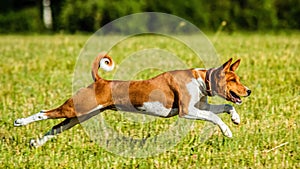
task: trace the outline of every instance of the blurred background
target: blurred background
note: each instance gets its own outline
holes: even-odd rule
[[[239,30],[252,31],[263,31],[300,30],[300,0],[233,0],[229,1],[219,0],[198,0],[180,1],[166,0],[162,1],[148,0],[138,0],[134,1],[128,0],[0,0],[0,33],[4,34],[9,33],[26,33],[63,32],[67,33],[88,32],[94,32],[104,25],[122,16],[139,12],[162,12],[176,15],[190,21],[202,30],[217,31],[221,24],[226,24],[225,31],[231,32]]]

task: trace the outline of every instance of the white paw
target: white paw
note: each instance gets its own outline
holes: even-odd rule
[[[240,117],[239,116],[236,112],[231,114],[231,119],[233,123],[238,125],[239,123],[240,125]]]
[[[19,119],[18,119],[14,121],[14,126],[17,127],[26,125],[26,123],[25,123],[23,118]]]
[[[223,126],[222,124],[221,130],[224,136],[229,137],[227,138],[232,138],[232,133],[228,126],[224,124]]]
[[[40,146],[39,142],[38,144],[39,141],[34,139],[31,139],[30,142],[30,146],[36,148]]]
[[[238,125],[239,123],[240,125],[240,118],[238,114],[233,106],[230,106],[229,109],[229,111],[228,111],[231,116],[231,119],[233,123]]]

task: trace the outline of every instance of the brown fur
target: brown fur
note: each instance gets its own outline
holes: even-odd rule
[[[180,118],[188,113],[188,105],[190,98],[190,96],[186,88],[186,84],[190,82],[194,78],[198,79],[199,75],[203,79],[205,79],[206,70],[197,70],[193,69],[183,70],[178,70],[166,72],[148,80],[135,81],[103,80],[98,74],[99,62],[104,56],[101,55],[96,58],[93,64],[92,72],[95,82],[86,88],[81,89],[71,98],[58,108],[45,112],[49,118],[67,118],[78,117],[86,114],[99,105],[103,105],[103,109],[109,108],[114,110],[119,108],[125,111],[136,111],[135,107],[139,107],[143,105],[143,103],[153,101],[159,101],[167,108],[178,108]],[[240,62],[240,59],[230,66],[232,59],[230,59],[213,73],[212,78],[212,82],[218,95],[230,101],[231,97],[229,91],[232,91],[241,96],[246,96],[247,94],[246,88],[241,84],[238,76],[234,72],[237,68]],[[111,59],[107,54],[105,56]]]
[[[180,70],[176,71],[167,72],[148,80],[138,81],[115,81],[99,79],[88,87],[80,90],[71,98],[58,108],[45,112],[48,117],[55,118],[70,118],[83,115],[87,113],[98,105],[102,105],[104,109],[108,107],[113,108],[120,108],[125,111],[136,111],[135,107],[139,107],[143,105],[144,102],[155,101],[161,102],[166,108],[170,108],[174,107],[179,108],[179,115],[182,116],[187,113],[187,108],[190,97],[185,87],[186,83],[190,82],[194,76],[192,70]]]
[[[138,107],[143,112],[143,104],[157,102],[163,106],[162,111],[157,114],[151,112],[154,108],[146,109],[152,113],[151,115],[157,115],[165,117],[171,117],[177,115],[181,117],[206,120],[218,124],[224,135],[228,137],[232,137],[231,131],[216,114],[224,112],[231,114],[232,120],[237,125],[240,121],[239,116],[231,105],[211,105],[207,103],[207,96],[212,96],[217,95],[229,101],[240,104],[242,102],[239,96],[249,96],[251,92],[248,88],[242,85],[239,78],[235,73],[235,71],[239,65],[240,59],[231,65],[232,58],[218,68],[206,70],[198,69],[176,70],[163,73],[157,76],[147,80],[133,81],[107,80],[101,78],[98,74],[98,70],[100,67],[100,62],[103,69],[110,70],[113,68],[113,60],[107,55],[99,55],[94,61],[92,65],[92,77],[95,82],[85,88],[81,89],[63,104],[57,108],[47,111],[42,111],[26,118],[17,119],[14,123],[15,126],[22,126],[32,122],[45,119],[66,118],[63,122],[53,127],[50,131],[46,133],[42,139],[31,140],[30,145],[37,146],[42,145],[49,139],[55,135],[74,126],[75,125],[88,119],[102,111],[109,109],[114,110],[120,110],[132,112],[136,112]],[[168,109],[165,114],[164,108]]]
[[[235,72],[235,71],[238,67],[240,63],[240,59],[235,62],[231,65],[232,59],[230,59],[220,67],[217,69],[215,71],[212,75],[212,79],[211,81],[215,84],[212,84],[217,94],[218,95],[229,101],[232,101],[232,97],[230,93],[231,90],[233,92],[240,96],[248,96],[247,89],[240,81],[240,79],[236,73]]]

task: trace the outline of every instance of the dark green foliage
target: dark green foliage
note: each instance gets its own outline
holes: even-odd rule
[[[35,31],[36,32],[41,32],[43,28],[42,21],[40,18],[39,12],[38,8],[30,7],[32,8],[26,8],[21,10],[17,12],[10,11],[4,14],[0,14],[0,33],[17,32],[19,33]]]
[[[267,0],[263,1],[257,0],[234,0],[230,1],[216,0],[207,1],[203,0],[176,1],[168,0],[163,1],[147,0],[116,0],[112,1],[94,0],[78,0],[74,1],[70,0],[51,0],[51,5],[53,16],[53,27],[52,31],[56,32],[62,30],[73,33],[78,31],[93,32],[97,30],[102,26],[120,17],[139,12],[161,12],[176,15],[190,21],[201,29],[216,31],[224,20],[227,24],[225,28],[227,31],[244,30],[254,31],[259,30],[300,29],[300,22],[297,16],[300,16],[300,0]],[[0,1],[0,32],[38,32],[45,31],[42,20],[42,1],[24,0],[19,1],[14,0],[7,2]]]

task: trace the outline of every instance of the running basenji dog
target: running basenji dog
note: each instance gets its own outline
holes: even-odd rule
[[[251,91],[241,83],[239,78],[235,72],[241,62],[238,60],[232,64],[232,59],[230,59],[220,67],[209,69],[202,69],[196,68],[192,69],[168,71],[148,80],[134,81],[106,80],[101,78],[98,74],[99,68],[109,71],[113,69],[114,63],[111,57],[105,54],[100,54],[94,61],[92,67],[92,76],[95,82],[85,88],[80,89],[78,92],[59,107],[51,110],[43,110],[26,118],[15,119],[14,126],[23,126],[36,121],[48,119],[67,118],[62,122],[55,126],[40,139],[31,139],[30,145],[36,147],[40,146],[56,135],[90,118],[107,109],[139,113],[166,118],[178,115],[183,118],[205,120],[217,125],[225,136],[232,138],[232,133],[227,125],[219,118],[217,114],[225,112],[231,115],[232,123],[240,124],[240,118],[234,107],[228,104],[218,105],[212,105],[207,103],[207,96],[218,96],[234,103],[238,104],[242,104],[241,96],[245,97],[250,95]]]

